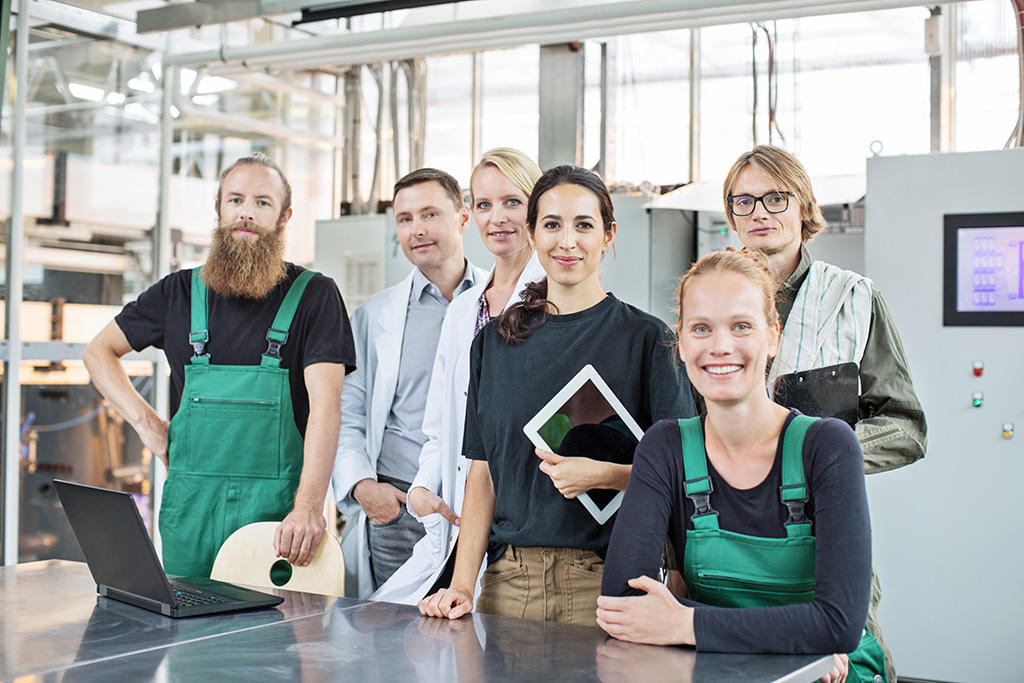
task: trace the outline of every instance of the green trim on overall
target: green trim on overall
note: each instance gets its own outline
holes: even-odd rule
[[[168,442],[170,465],[160,513],[164,565],[168,574],[208,576],[220,545],[237,528],[256,521],[281,521],[292,508],[303,462],[303,439],[295,424],[288,370],[280,367],[280,347],[288,340],[288,332],[306,286],[315,273],[305,270],[290,286],[267,335],[269,347],[259,366],[213,365],[207,352],[209,294],[196,268],[192,276],[191,331],[188,339],[196,352],[186,370],[180,408],[171,420]]]
[[[789,510],[786,538],[761,538],[720,529],[718,515],[711,504],[712,482],[708,474],[707,456],[699,417],[678,421],[682,444],[684,472],[684,491],[694,504],[693,529],[686,531],[685,555],[682,570],[690,596],[698,602],[721,607],[758,607],[800,604],[813,601],[815,593],[815,540],[811,523],[803,511],[809,495],[803,469],[803,442],[809,427],[818,419],[797,414],[786,428],[783,439],[780,503]],[[856,683],[885,683],[884,653],[874,638],[866,629],[857,650],[850,654],[850,673],[847,680]]]

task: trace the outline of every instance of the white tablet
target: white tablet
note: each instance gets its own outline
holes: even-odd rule
[[[534,447],[563,455],[579,455],[599,460],[631,463],[633,451],[644,433],[593,366],[587,364],[522,428]],[[610,500],[598,503],[587,491],[576,497],[600,525],[605,524],[620,507],[624,492],[619,490]]]

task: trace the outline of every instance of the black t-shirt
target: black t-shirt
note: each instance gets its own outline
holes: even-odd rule
[[[609,295],[598,304],[577,314],[551,315],[519,345],[508,345],[491,322],[482,330],[473,343],[463,452],[469,458],[488,461],[496,497],[489,558],[492,562],[508,543],[522,547],[559,547],[592,550],[604,555],[614,519],[599,526],[579,501],[563,498],[547,475],[539,471],[540,460],[522,429],[587,363],[593,366],[643,430],[661,418],[693,416],[694,409],[684,366],[675,356],[672,334],[663,322]]]
[[[870,595],[871,537],[861,449],[852,428],[840,420],[825,417],[812,424],[803,441],[803,465],[810,498],[804,510],[814,523],[815,549],[815,600],[805,604],[744,609],[713,607],[685,599],[680,602],[695,607],[694,626],[698,650],[727,652],[823,653],[850,652],[859,640],[866,620]],[[673,543],[678,567],[684,567],[685,529],[693,529],[694,504],[685,495],[680,431],[676,420],[665,420],[648,430],[637,449],[632,474],[611,540],[602,583],[603,595],[636,595],[642,592],[627,587],[628,580],[643,575],[657,577],[666,534]],[[781,439],[768,477],[752,489],[737,489],[729,485],[708,460],[708,471],[714,488],[709,503],[717,511],[720,529],[765,538],[786,538],[787,509],[780,501],[782,443]],[[792,411],[784,426],[788,426],[796,413]]]
[[[348,318],[343,301],[333,280],[319,273],[308,282],[290,328],[288,341],[281,347],[282,367],[288,370],[295,421],[300,433],[304,435],[309,413],[309,401],[303,374],[304,367],[318,363],[345,363],[347,373],[355,369],[355,350]],[[184,385],[184,367],[189,364],[194,351],[190,343],[192,270],[183,270],[168,275],[141,294],[137,300],[126,305],[115,319],[133,349],[138,351],[150,346],[163,349],[167,357],[171,374],[171,415],[177,412]],[[210,340],[205,347],[212,365],[258,365],[268,346],[266,335],[291,284],[304,269],[288,262],[286,278],[262,300],[228,297],[209,290],[208,307]]]

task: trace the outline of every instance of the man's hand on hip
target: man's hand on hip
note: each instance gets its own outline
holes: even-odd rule
[[[302,565],[308,565],[313,558],[319,545],[326,523],[322,509],[306,506],[301,506],[293,509],[277,528],[275,533],[274,546],[278,555],[293,564]]]
[[[390,484],[379,483],[370,479],[362,479],[353,489],[353,495],[370,521],[376,524],[383,524],[393,520],[401,513],[400,505],[406,502],[406,494]]]
[[[162,461],[165,467],[169,465],[167,449],[169,422],[159,418],[154,414],[151,419],[147,420],[136,429],[137,432],[144,445],[157,457]]]

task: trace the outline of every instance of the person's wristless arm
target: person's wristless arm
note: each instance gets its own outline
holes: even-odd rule
[[[623,490],[627,487],[632,466],[605,462],[579,456],[562,456],[539,448],[534,451],[541,460],[539,466],[540,470],[551,478],[552,482],[562,495],[571,499],[586,491],[593,489],[610,489]]]
[[[344,364],[318,363],[306,367],[303,374],[309,398],[310,411],[304,441],[302,469],[293,508],[277,528],[274,543],[276,552],[293,564],[307,565],[314,556],[326,525],[323,510],[336,452],[341,413],[340,398],[345,376]]]
[[[370,521],[376,524],[383,524],[395,519],[401,511],[400,505],[408,500],[405,493],[390,484],[380,483],[372,479],[363,479],[357,483],[353,490],[352,495]]]
[[[472,611],[477,576],[487,550],[491,527],[494,517],[495,495],[487,461],[476,460],[472,463],[467,480],[461,527],[454,571],[450,587],[421,600],[418,605],[421,613],[427,616],[458,618]]]
[[[147,448],[164,463],[168,466],[167,445],[168,422],[159,417],[155,410],[139,393],[132,384],[119,359],[132,349],[126,337],[115,321],[110,321],[87,346],[83,354],[83,361],[95,386],[116,411],[123,416],[136,431]]]
[[[695,609],[679,603],[666,586],[646,575],[629,580],[629,587],[646,592],[641,596],[614,597],[603,595],[598,598],[597,620],[600,627],[615,638],[629,642],[659,645],[695,645],[694,620]]]
[[[448,521],[456,526],[460,525],[460,518],[444,501],[441,497],[422,486],[415,486],[408,491],[407,498],[407,506],[418,519],[434,513],[440,514]]]

